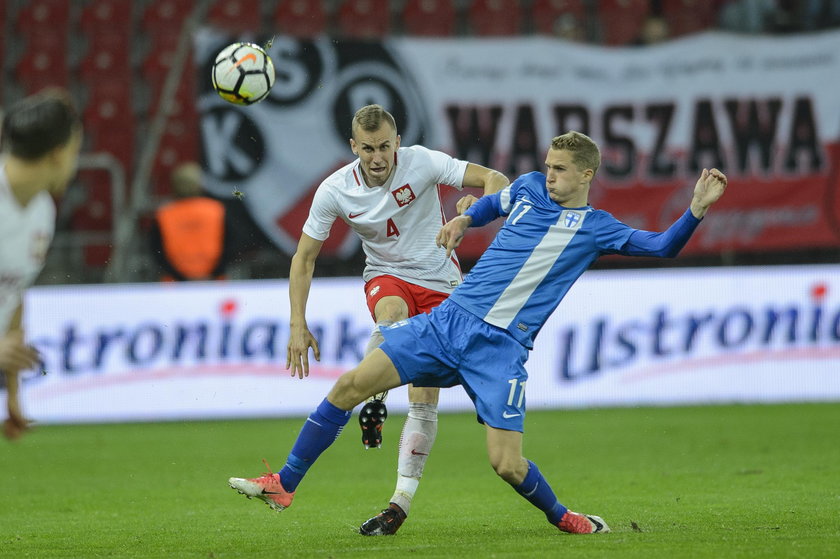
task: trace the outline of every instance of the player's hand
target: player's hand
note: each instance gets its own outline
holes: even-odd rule
[[[457,201],[456,206],[457,215],[461,215],[471,206],[479,199],[472,195],[466,195]]]
[[[436,238],[436,243],[438,247],[446,248],[446,255],[448,259],[451,255],[452,251],[459,246],[463,237],[465,231],[469,226],[473,219],[468,216],[459,216],[454,218],[444,225],[439,232]]]
[[[300,328],[292,328],[287,347],[287,357],[286,368],[291,370],[291,377],[297,376],[302,379],[309,375],[309,348],[311,347],[316,361],[320,361],[320,350],[316,339],[306,327]]]
[[[723,194],[727,185],[727,177],[720,171],[714,168],[710,170],[703,169],[702,173],[695,186],[691,206],[692,214],[699,219],[703,217],[710,206],[718,200]]]
[[[37,350],[24,342],[23,332],[19,330],[13,330],[0,338],[0,369],[7,372],[14,373],[36,367],[40,360],[40,356]]]

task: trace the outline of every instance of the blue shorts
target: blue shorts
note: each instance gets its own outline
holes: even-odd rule
[[[488,324],[447,299],[428,314],[421,314],[380,329],[385,341],[379,346],[393,362],[403,382],[425,387],[448,387],[461,384],[474,403],[479,421],[495,428],[522,432],[525,413],[525,388],[527,373],[524,366],[530,352],[505,330]]]

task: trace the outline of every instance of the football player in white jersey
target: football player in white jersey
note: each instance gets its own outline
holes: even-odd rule
[[[561,503],[536,464],[522,456],[527,373],[525,365],[537,334],[579,276],[602,254],[675,257],[688,240],[711,205],[723,195],[728,181],[721,171],[704,169],[696,183],[690,207],[664,233],[633,229],[604,211],[588,206],[590,184],[601,162],[600,150],[591,138],[575,131],[554,138],[546,156],[546,171],[524,174],[499,193],[484,196],[441,228],[436,241],[449,252],[457,246],[469,226],[481,226],[501,217],[506,218],[498,234],[462,284],[444,301],[427,314],[422,313],[381,330],[385,342],[368,354],[356,368],[341,376],[303,426],[282,470],[251,479],[229,478],[229,484],[243,494],[263,500],[277,511],[291,505],[301,478],[340,434],[354,407],[375,393],[408,383],[442,387],[462,385],[474,403],[479,422],[484,423],[489,462],[498,475],[542,513],[551,525],[563,532],[575,534],[609,533],[609,526],[598,516],[574,512]]]
[[[55,206],[51,195],[61,195],[75,173],[82,139],[81,121],[69,96],[62,90],[50,89],[24,99],[8,109],[4,116],[0,134],[2,150],[0,157],[0,369],[5,374],[7,418],[4,422],[3,431],[6,438],[17,439],[28,429],[29,423],[23,416],[19,400],[19,372],[36,366],[40,360],[37,351],[26,343],[22,327],[23,293],[35,280],[43,266],[46,254],[54,232]]]
[[[368,307],[376,325],[365,352],[369,353],[383,341],[379,328],[430,310],[444,300],[462,280],[458,260],[435,245],[435,237],[445,220],[438,191],[439,183],[459,189],[466,187],[482,188],[485,195],[495,193],[510,183],[503,174],[479,165],[455,159],[443,153],[420,146],[402,147],[393,116],[379,105],[368,105],[358,110],[353,119],[350,146],[357,159],[326,178],[317,189],[290,269],[290,336],[287,352],[287,367],[302,378],[309,373],[308,351],[312,349],[315,359],[319,359],[318,344],[306,325],[305,310],[316,258],[336,218],[345,221],[361,239],[366,261],[363,276]],[[409,411],[400,442],[397,486],[388,508],[362,525],[360,532],[366,535],[395,534],[406,517],[437,431],[437,406],[439,389],[409,386]],[[366,448],[380,447],[382,423],[386,416],[383,392],[363,406],[359,416]],[[457,212],[462,212],[477,198],[468,195],[457,202]]]

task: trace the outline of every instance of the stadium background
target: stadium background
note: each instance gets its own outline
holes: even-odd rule
[[[72,421],[273,415],[270,401],[245,409],[227,401],[184,411],[176,400],[201,399],[227,389],[200,376],[227,376],[251,383],[250,392],[231,394],[232,400],[258,401],[267,394],[264,379],[295,404],[275,413],[304,413],[340,371],[353,364],[368,329],[358,282],[364,259],[357,245],[325,251],[316,268],[322,334],[336,339],[334,357],[304,395],[281,383],[284,315],[290,249],[266,232],[245,203],[230,195],[232,183],[213,181],[204,128],[214,116],[204,51],[238,38],[307,46],[330,45],[345,58],[388,58],[401,51],[452,44],[481,49],[549,49],[571,59],[652,60],[719,42],[765,48],[786,39],[784,46],[836,45],[840,9],[834,1],[762,2],[671,0],[456,0],[234,1],[6,0],[0,4],[1,99],[4,105],[48,85],[67,86],[83,110],[86,134],[81,171],[59,206],[57,233],[46,267],[30,297],[29,331],[47,357],[49,375],[27,377],[23,402],[37,420]],[[840,333],[836,261],[839,255],[837,180],[838,104],[819,100],[840,87],[831,54],[816,61],[829,67],[814,90],[779,90],[775,82],[755,85],[766,96],[741,99],[731,114],[747,141],[745,164],[720,165],[734,180],[730,200],[740,196],[741,206],[727,207],[735,228],[748,226],[745,193],[772,192],[772,216],[795,216],[784,228],[765,230],[749,243],[720,241],[702,249],[695,244],[674,261],[607,258],[597,263],[598,273],[584,278],[566,304],[569,313],[550,328],[560,340],[576,337],[582,351],[607,352],[589,362],[579,355],[548,354],[532,362],[555,383],[534,395],[545,407],[680,402],[838,400],[840,392],[836,378]],[[160,287],[146,237],[153,210],[170,195],[169,172],[178,162],[199,160],[208,172],[208,190],[224,201],[236,220],[231,283]],[[166,339],[154,323],[174,308],[180,313],[167,321],[209,324],[208,344],[227,344],[226,331],[255,332],[251,348],[243,336],[236,361],[226,350],[209,357],[200,351],[189,364],[164,355]],[[731,391],[711,395],[677,379],[662,401],[643,390],[624,400],[597,395],[611,381],[617,394],[627,392],[627,379],[659,378],[667,368],[703,372],[693,382],[706,387],[724,378]],[[642,328],[652,336],[685,336],[678,323],[704,316],[720,318],[703,342],[665,356],[640,337],[628,351],[622,328]],[[434,144],[496,166],[511,160],[511,154],[488,152],[480,137],[467,137],[464,145]],[[596,202],[621,217],[630,192],[619,179]],[[344,130],[349,113],[347,108],[312,115],[319,129]],[[801,227],[794,219],[804,196],[821,216],[819,227]],[[809,153],[809,126],[767,131],[777,114],[784,123],[818,122],[821,132]],[[301,167],[317,162],[332,144],[326,135],[307,139],[312,146]],[[647,45],[642,28],[653,18],[668,25],[667,38]],[[783,159],[785,145],[800,143],[791,166],[760,167],[761,158]],[[288,216],[297,227],[304,217],[308,198],[295,191]],[[621,371],[584,386],[581,371],[603,372],[609,360]],[[90,413],[121,391],[119,413]],[[607,138],[604,129],[593,126],[594,139],[621,148],[623,137]],[[149,408],[162,392],[174,395],[171,407]],[[466,271],[482,249],[477,244],[461,256]],[[613,302],[612,308],[591,310],[587,296]],[[705,277],[719,283],[718,291],[699,293]],[[85,365],[65,360],[85,353],[98,356]],[[278,117],[275,134],[299,128]],[[481,106],[472,113],[478,124],[494,109]],[[621,286],[640,281],[639,294],[624,295]],[[607,160],[620,167],[622,152],[605,151]],[[281,197],[293,194],[281,185],[263,184]],[[584,396],[563,399],[573,381]],[[438,106],[433,106],[432,125],[446,118]],[[690,172],[682,168],[674,184],[689,181]],[[662,267],[688,268],[684,273],[663,274]],[[753,368],[742,379],[736,375],[746,363]],[[262,299],[248,300],[249,292],[263,290]],[[511,164],[504,168],[512,177],[522,170]],[[463,399],[449,403],[456,410],[468,405]],[[518,92],[501,101],[516,106]],[[748,5],[765,7],[761,13],[749,13]],[[774,105],[774,95],[784,99],[781,109]],[[242,112],[270,109],[269,103]],[[253,312],[267,299],[266,312]]]

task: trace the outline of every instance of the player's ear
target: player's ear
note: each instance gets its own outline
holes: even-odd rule
[[[352,137],[349,140],[350,148],[354,155],[358,155],[358,153],[355,141]]]
[[[399,134],[396,136],[395,149],[396,151],[400,146],[401,137]]]

